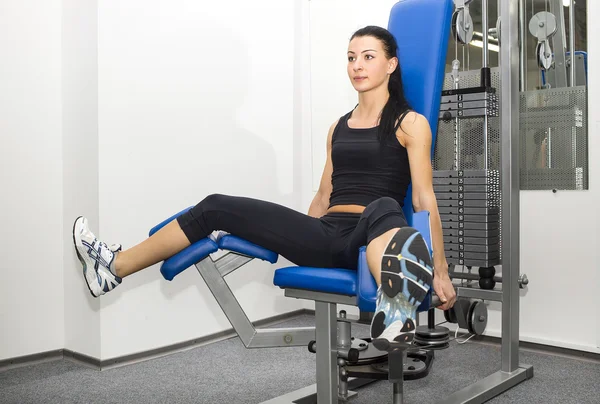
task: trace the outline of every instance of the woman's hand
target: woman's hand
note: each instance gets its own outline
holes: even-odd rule
[[[456,299],[456,293],[453,285],[448,273],[448,263],[435,265],[433,281],[433,287],[435,292],[443,304],[438,307],[441,310],[448,310],[454,306]]]

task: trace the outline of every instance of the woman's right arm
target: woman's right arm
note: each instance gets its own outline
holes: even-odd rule
[[[336,121],[331,126],[327,138],[327,157],[325,166],[322,175],[319,188],[309,208],[308,215],[317,218],[324,216],[329,206],[330,197],[332,189],[332,180],[331,182],[333,167],[331,157],[332,138],[333,132],[338,122]]]

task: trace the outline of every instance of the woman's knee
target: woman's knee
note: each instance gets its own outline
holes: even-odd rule
[[[231,197],[226,195],[220,194],[210,194],[195,206],[203,210],[213,210],[216,208],[226,205],[228,200]]]
[[[378,210],[389,211],[403,211],[398,201],[390,197],[382,197],[370,203],[366,208],[373,211],[380,211]]]

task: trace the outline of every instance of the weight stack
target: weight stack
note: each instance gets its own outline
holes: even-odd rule
[[[446,257],[449,264],[479,267],[488,267],[499,265],[501,261],[500,192],[500,179],[498,170],[442,170],[433,172],[433,184],[442,223]]]

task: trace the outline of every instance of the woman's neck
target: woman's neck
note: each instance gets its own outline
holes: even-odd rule
[[[359,104],[353,112],[352,117],[360,122],[365,122],[375,126],[379,124],[379,119],[382,111],[389,98],[389,92],[384,86],[367,92],[359,93]]]

